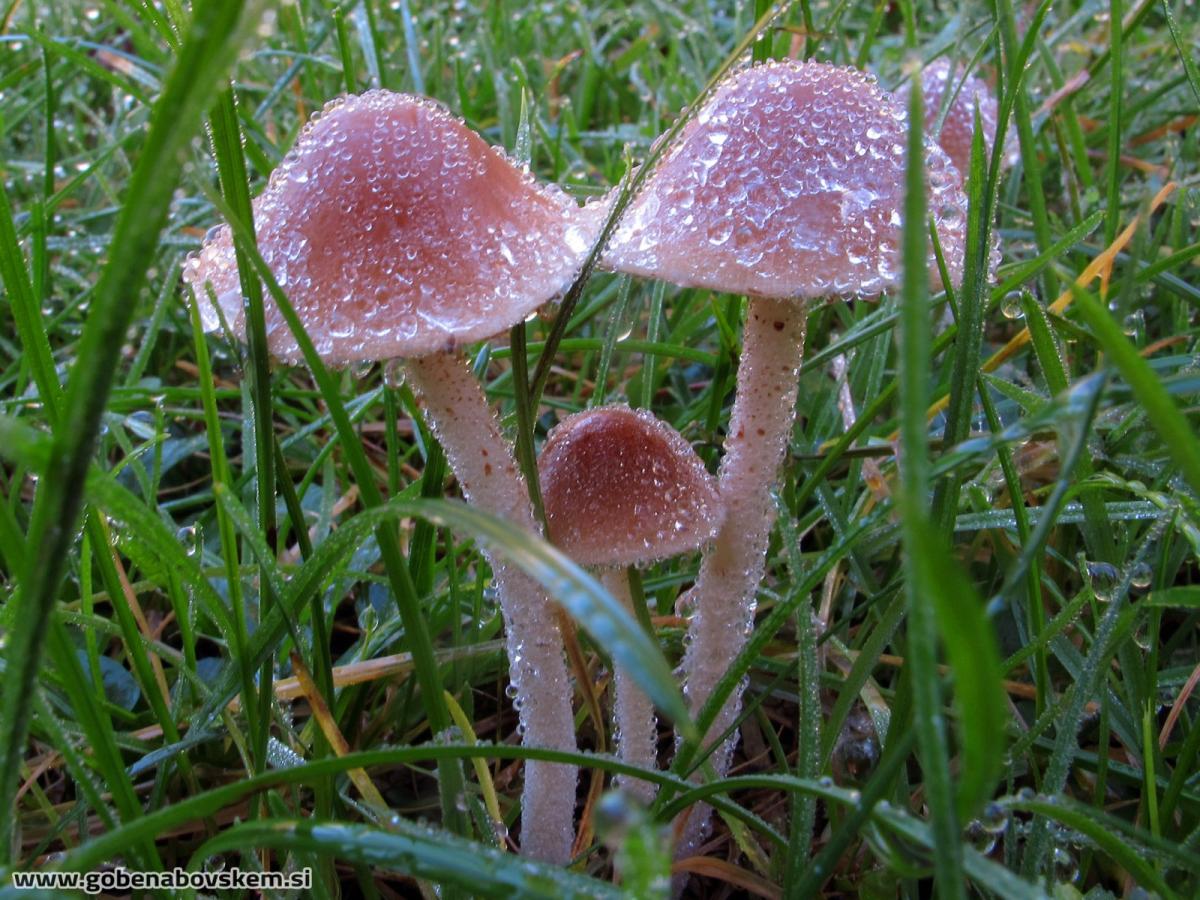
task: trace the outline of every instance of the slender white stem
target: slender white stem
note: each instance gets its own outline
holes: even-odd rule
[[[470,504],[534,534],[538,534],[525,483],[516,463],[510,443],[504,438],[482,389],[459,353],[444,353],[408,361],[411,384],[424,402],[425,413]],[[564,658],[562,637],[556,623],[555,608],[540,585],[517,568],[484,551],[493,570],[494,583],[505,621],[510,672],[524,745],[568,751],[576,750],[572,701],[573,691]],[[528,760],[525,765],[521,842],[523,855],[564,865],[570,859],[574,830],[577,771],[573,766]]]
[[[792,429],[803,349],[806,318],[803,307],[792,302],[754,299],[748,305],[735,399],[719,475],[719,490],[726,512],[720,532],[705,552],[697,580],[684,602],[694,608],[683,666],[686,675],[685,694],[693,714],[698,712],[744,645],[753,624],[757,588],[763,576],[767,548],[775,511],[771,495]],[[690,812],[676,855],[689,856],[707,834],[711,810],[705,805]],[[716,718],[705,739],[712,740],[734,722],[741,702],[740,685]],[[735,742],[733,737],[714,754],[711,761],[718,777],[727,773]]]
[[[617,666],[614,674],[615,698],[616,745],[619,758],[629,764],[652,770],[657,768],[657,720],[653,704],[622,666]],[[608,592],[632,613],[633,605],[628,576],[624,568],[606,567],[598,571],[599,579]],[[657,789],[656,784],[637,778],[618,776],[618,783],[623,790],[648,806],[653,800]]]

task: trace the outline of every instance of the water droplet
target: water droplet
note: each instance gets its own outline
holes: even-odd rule
[[[1137,309],[1124,317],[1122,325],[1122,329],[1125,335],[1132,338],[1137,338],[1144,330],[1145,325],[1144,314],[1141,309]]]
[[[1052,852],[1051,862],[1055,881],[1062,883],[1072,883],[1079,877],[1079,870],[1077,861],[1072,853],[1063,846],[1055,846]]]
[[[1153,581],[1153,570],[1149,564],[1142,562],[1138,562],[1133,568],[1130,576],[1131,586],[1139,591],[1143,591],[1149,588]]]
[[[1150,628],[1146,622],[1141,622],[1134,631],[1133,638],[1135,645],[1144,652],[1148,652],[1152,649],[1153,645]]]
[[[1114,565],[1104,562],[1086,562],[1086,568],[1087,578],[1097,599],[1106,603],[1112,599],[1120,583],[1120,572]]]
[[[392,359],[385,363],[383,369],[383,378],[385,386],[393,390],[397,390],[403,386],[406,378],[406,371],[402,360],[398,359]]]
[[[980,819],[981,826],[993,835],[1000,835],[1006,830],[1009,820],[1008,812],[1001,804],[993,802],[986,805]]]
[[[981,821],[977,819],[969,822],[964,832],[966,838],[977,852],[986,855],[991,853],[997,842],[997,835],[985,828]]]
[[[1014,320],[1023,317],[1024,313],[1022,305],[1022,292],[1014,290],[1007,293],[1004,297],[1001,304],[1001,312],[1007,319]]]

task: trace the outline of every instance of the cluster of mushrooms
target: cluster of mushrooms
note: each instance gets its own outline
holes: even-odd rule
[[[548,539],[582,565],[590,566],[615,598],[630,603],[625,568],[703,549],[700,572],[685,601],[692,614],[682,668],[685,696],[696,712],[744,645],[752,620],[775,511],[771,496],[792,430],[808,307],[817,301],[878,295],[898,285],[907,120],[904,104],[856,68],[786,60],[742,68],[719,85],[670,146],[618,224],[600,262],[608,270],[748,297],[736,391],[718,477],[711,476],[683,436],[649,412],[613,404],[569,416],[552,430],[538,459]],[[258,247],[324,360],[334,365],[399,359],[469,503],[539,537],[542,533],[514,453],[460,348],[499,335],[555,297],[574,279],[606,223],[610,200],[579,206],[558,188],[542,184],[436,103],[416,96],[376,90],[332,102],[309,122],[253,207]],[[538,583],[491,555],[494,584],[506,625],[510,672],[523,740],[529,746],[576,750],[572,694],[555,607]],[[967,213],[962,177],[977,109],[989,141],[995,133],[995,103],[984,84],[936,62],[923,75],[930,130],[940,122],[940,141],[925,140],[928,202],[951,279],[961,278]],[[572,850],[577,772],[570,765],[528,761],[522,805],[521,852],[539,860],[566,863]],[[243,329],[243,300],[229,227],[223,225],[185,265],[207,328]],[[652,771],[657,765],[657,722],[647,697],[618,669],[614,677],[618,752],[625,761]],[[277,308],[267,303],[267,332],[271,351],[284,361],[299,362],[298,347]],[[694,810],[682,830],[678,854],[692,852],[707,831],[709,815]],[[739,691],[713,722],[709,737],[723,733],[738,715]],[[711,760],[718,776],[728,771],[733,738]],[[628,778],[622,788],[648,801],[653,785]]]

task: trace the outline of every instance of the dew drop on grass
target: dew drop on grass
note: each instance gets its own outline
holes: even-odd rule
[[[1007,810],[999,803],[991,802],[986,805],[979,821],[982,827],[993,835],[1000,835],[1006,830],[1009,820]]]
[[[643,820],[645,813],[636,799],[623,790],[611,790],[602,795],[595,808],[595,825],[598,836],[610,846],[616,846],[623,842],[626,834]]]
[[[1124,334],[1131,338],[1136,338],[1144,332],[1145,324],[1144,314],[1141,309],[1137,309],[1125,316],[1123,320],[1122,329]]]
[[[1150,629],[1149,625],[1144,621],[1135,628],[1133,635],[1134,644],[1140,649],[1145,652],[1149,652],[1153,646]]]
[[[210,856],[204,860],[203,865],[204,871],[208,873],[218,873],[223,872],[226,866],[226,861],[224,857],[220,856]]]
[[[1147,589],[1151,586],[1153,579],[1153,572],[1152,568],[1148,563],[1140,562],[1133,567],[1130,577],[1131,586],[1136,589],[1142,591]]]
[[[1079,870],[1078,863],[1075,857],[1065,846],[1055,846],[1052,851],[1051,862],[1055,881],[1061,883],[1072,883],[1079,877]]]
[[[1022,304],[1022,292],[1014,290],[1007,293],[1004,297],[1001,304],[1001,312],[1007,319],[1014,320],[1023,317],[1024,314]]]
[[[835,773],[839,773],[839,780],[865,783],[880,759],[880,748],[874,723],[867,708],[862,703],[856,703],[848,713],[831,755],[831,760]]]
[[[383,370],[383,380],[386,387],[393,390],[397,390],[404,385],[406,377],[406,371],[402,360],[398,359],[388,360],[384,365]]]
[[[981,820],[976,819],[969,822],[964,831],[964,835],[973,848],[978,852],[984,855],[990,854],[997,844],[997,835],[985,828]]]
[[[675,611],[676,615],[682,618],[689,618],[695,614],[696,610],[695,598],[693,592],[687,591],[677,597],[675,605]]]
[[[1120,583],[1120,571],[1110,563],[1104,562],[1086,562],[1087,575],[1096,598],[1104,603],[1112,599]]]

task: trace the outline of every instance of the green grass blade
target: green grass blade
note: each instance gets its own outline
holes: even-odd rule
[[[52,424],[58,421],[61,402],[61,388],[43,322],[41,311],[20,246],[14,224],[8,191],[0,192],[0,273],[8,298],[23,351],[29,362],[38,393],[46,407],[48,418]]]
[[[1181,64],[1184,68],[1189,85],[1198,103],[1200,103],[1200,70],[1197,66],[1193,54],[1193,50],[1187,46],[1186,42],[1180,32],[1170,5],[1170,0],[1162,0],[1162,5],[1164,16],[1169,28],[1172,39],[1178,53]]]
[[[197,128],[214,84],[232,62],[243,32],[240,26],[243,3],[202,3],[154,110],[144,146],[127,191],[130,200],[119,215],[109,257],[92,298],[89,315],[70,376],[60,429],[56,431],[49,469],[39,488],[28,533],[29,555],[18,601],[21,609],[9,638],[8,669],[0,711],[6,726],[0,750],[0,810],[11,810],[28,727],[31,698],[47,627],[53,609],[82,501],[82,488],[115,371],[121,344],[134,310],[131,300],[140,293],[161,232],[181,165],[181,157]]]
[[[234,247],[245,314],[247,345],[247,366],[253,410],[253,457],[248,454],[243,458],[253,461],[259,526],[263,535],[274,538],[276,530],[276,514],[274,428],[268,346],[261,283],[254,276],[242,249]],[[223,196],[243,221],[252,222],[253,218],[243,139],[233,87],[221,91],[209,119],[209,132]],[[264,715],[269,709],[273,667],[265,664],[258,674],[260,697],[256,714],[248,720],[252,741],[254,765],[260,770],[266,766],[266,749],[270,723]],[[263,594],[264,606],[270,606],[270,594]]]
[[[1120,189],[1123,164],[1121,157],[1122,148],[1124,75],[1123,70],[1123,21],[1124,5],[1122,0],[1109,0],[1109,11],[1110,89],[1107,128],[1106,213],[1105,226],[1105,245],[1112,243],[1121,227],[1121,196]]]
[[[907,665],[911,671],[916,697],[916,733],[927,800],[930,808],[935,842],[935,872],[942,897],[965,897],[961,840],[950,773],[946,731],[937,665],[938,614],[931,592],[937,585],[942,556],[925,519],[930,481],[926,416],[930,394],[930,356],[926,210],[924,175],[923,115],[919,81],[915,78],[909,93],[909,133],[902,242],[903,277],[901,295],[900,449],[902,462],[898,506],[901,514],[904,549],[911,569],[907,585]]]
[[[1141,405],[1151,425],[1159,434],[1166,449],[1193,490],[1200,492],[1200,440],[1196,435],[1196,430],[1172,399],[1151,367],[1131,343],[1109,313],[1092,293],[1080,287],[1075,287],[1076,308],[1090,327],[1094,338],[1123,376]]]
[[[958,294],[955,320],[957,327],[945,427],[943,431],[943,446],[952,446],[966,439],[970,433],[976,380],[982,349],[986,284],[990,241],[991,191],[986,189],[985,149],[982,122],[976,108],[968,174],[965,181],[968,195],[966,246],[962,289]],[[951,525],[958,506],[960,483],[958,473],[953,473],[938,483],[933,500],[933,519],[945,534]]]
[[[399,820],[392,821],[387,830],[354,824],[270,820],[233,826],[206,841],[193,855],[193,868],[213,854],[250,847],[323,854],[364,865],[392,870],[414,877],[458,886],[470,891],[472,896],[503,898],[520,897],[535,900],[558,900],[564,898],[615,900],[625,895],[618,887],[553,865],[541,864],[436,830]]]

